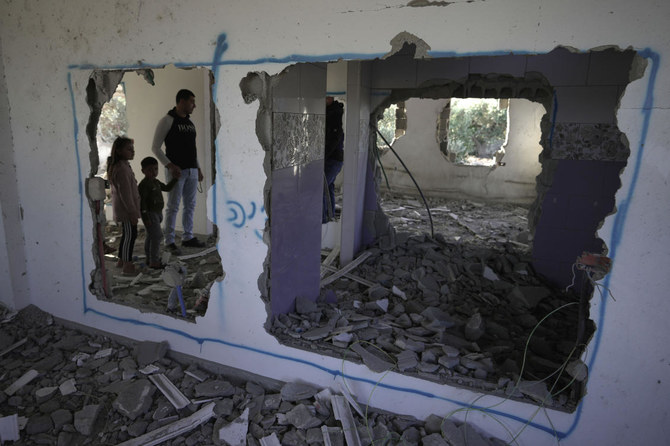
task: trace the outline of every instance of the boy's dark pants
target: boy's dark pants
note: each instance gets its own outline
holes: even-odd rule
[[[163,232],[161,226],[162,218],[162,213],[148,212],[145,214],[145,218],[150,224],[146,228],[146,236],[144,248],[147,265],[157,264],[161,262],[160,255],[160,247],[163,236]]]

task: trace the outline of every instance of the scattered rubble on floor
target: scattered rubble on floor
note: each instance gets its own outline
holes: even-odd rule
[[[59,324],[48,314],[31,305],[16,313],[0,312],[0,374],[2,383],[8,383],[0,393],[0,441],[18,445],[45,444],[64,446],[91,445],[263,445],[345,445],[396,444],[415,445],[464,444],[464,438],[484,446],[504,445],[503,441],[483,435],[469,424],[433,416],[424,422],[410,417],[361,409],[347,397],[300,382],[283,383],[250,376],[249,380],[220,375],[209,363],[173,359],[166,343],[144,342],[128,345],[99,334],[89,335]],[[30,379],[21,379],[30,372]]]
[[[393,222],[405,224],[414,231],[396,232],[360,254],[352,263],[355,267],[341,270],[327,265],[334,257],[331,252],[323,252],[322,294],[316,302],[297,298],[295,312],[275,317],[267,327],[283,344],[312,351],[316,349],[326,355],[362,363],[375,372],[394,371],[436,382],[470,388],[503,397],[527,401],[565,411],[573,411],[583,392],[584,366],[579,360],[584,347],[576,345],[579,313],[579,296],[552,286],[532,271],[529,245],[517,240],[529,241],[523,207],[498,203],[486,206],[464,201],[452,201],[432,210],[436,237],[430,238],[426,211],[396,200],[385,210]],[[568,373],[580,366],[580,373]]]
[[[107,272],[109,296],[99,296],[97,297],[136,308],[144,312],[167,314],[192,320],[197,316],[203,316],[206,312],[210,289],[214,282],[223,279],[224,275],[220,257],[216,248],[216,237],[206,238],[206,248],[181,247],[181,255],[172,255],[167,249],[163,253],[162,262],[185,272],[180,289],[184,303],[185,317],[177,298],[178,294],[173,284],[167,281],[162,269],[153,269],[145,266],[143,251],[145,231],[140,228],[135,247],[135,264],[138,270],[137,275],[125,276],[115,262],[119,261],[116,255],[120,238],[119,229],[113,225],[106,225],[106,243],[105,268]],[[171,292],[177,305],[174,312],[167,312]]]

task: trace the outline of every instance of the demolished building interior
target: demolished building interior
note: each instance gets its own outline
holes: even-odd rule
[[[79,307],[58,311],[63,303],[3,298],[0,308],[0,443],[73,445],[96,444],[350,444],[578,444],[587,436],[573,435],[596,384],[590,383],[603,329],[603,305],[616,302],[608,281],[621,231],[610,226],[626,216],[628,203],[617,198],[628,181],[636,181],[641,147],[631,140],[631,125],[621,126],[621,105],[626,94],[639,94],[639,81],[657,75],[648,51],[611,44],[580,50],[558,43],[543,51],[456,52],[435,50],[419,36],[405,31],[397,33],[383,53],[345,53],[224,60],[231,37],[219,34],[212,62],[76,64],[68,66],[68,89],[72,102],[77,165],[80,244],[81,295],[65,298]],[[198,157],[206,177],[199,187],[194,229],[206,247],[162,252],[163,268],[149,268],[142,253],[146,231],[140,223],[134,254],[139,273],[127,276],[117,265],[121,230],[113,218],[105,165],[110,143],[101,139],[104,110],[121,93],[126,133],[135,139],[136,154],[131,166],[139,176],[139,161],[150,154],[154,122],[172,105],[176,87],[195,90]],[[504,140],[483,160],[458,161],[447,140],[453,99],[494,99],[506,115]],[[336,216],[323,224],[325,96],[344,103],[344,162],[336,183]],[[380,128],[393,109],[390,139]],[[434,2],[410,5],[415,11],[434,7]],[[180,309],[167,311],[170,299],[178,300]]]

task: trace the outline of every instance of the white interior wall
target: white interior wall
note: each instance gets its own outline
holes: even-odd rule
[[[210,234],[207,217],[204,191],[208,190],[213,181],[211,174],[211,145],[207,143],[210,130],[209,112],[210,93],[205,88],[204,81],[210,80],[207,68],[189,69],[178,68],[173,65],[169,65],[164,68],[157,68],[153,70],[155,85],[151,85],[142,77],[133,72],[126,72],[122,80],[125,84],[126,98],[126,110],[129,127],[128,135],[135,140],[135,157],[131,164],[139,184],[143,177],[140,161],[147,156],[154,156],[151,149],[156,124],[165,114],[175,106],[176,93],[183,88],[191,90],[196,96],[196,107],[190,118],[196,127],[196,144],[198,151],[198,160],[205,177],[202,184],[203,194],[197,194],[194,218],[194,230],[196,234]],[[178,231],[183,229],[181,221],[182,207],[180,206],[176,227]],[[158,178],[166,183],[165,169],[160,168]],[[167,202],[167,193],[164,198]]]
[[[167,340],[173,349],[283,380],[299,378],[320,385],[337,387],[344,379],[358,399],[388,410],[424,417],[431,413],[447,415],[470,406],[492,407],[489,416],[475,410],[454,413],[503,438],[509,438],[506,428],[518,434],[518,445],[556,445],[555,429],[562,445],[605,444],[609,445],[664,444],[668,437],[667,401],[670,396],[667,353],[662,342],[670,333],[665,316],[670,310],[666,295],[670,280],[665,270],[670,258],[668,182],[670,135],[665,131],[670,113],[667,18],[670,8],[665,2],[613,0],[605,8],[596,0],[472,2],[414,8],[399,0],[370,8],[354,0],[298,2],[289,9],[281,3],[198,0],[182,4],[59,0],[32,4],[4,3],[0,17],[0,36],[18,184],[16,193],[2,199],[2,210],[22,208],[27,271],[11,270],[12,280],[28,280],[29,302],[62,318],[141,340]],[[617,213],[607,219],[599,234],[608,244],[615,265],[605,282],[617,300],[594,298],[591,313],[599,329],[586,357],[591,368],[586,397],[576,414],[537,411],[535,406],[486,397],[480,399],[477,393],[394,374],[378,375],[361,366],[280,345],[262,329],[267,316],[256,284],[268,249],[261,239],[265,216],[258,211],[263,203],[263,152],[256,136],[257,101],[245,104],[238,83],[249,71],[277,72],[298,61],[374,58],[389,51],[391,39],[403,30],[428,42],[433,52],[454,54],[545,53],[560,44],[584,51],[604,45],[638,48],[650,63],[644,76],[626,89],[618,114],[618,124],[631,143],[631,154],[617,198]],[[210,66],[217,80],[215,98],[222,116],[216,159],[220,181],[207,194],[213,218],[221,223],[219,250],[227,277],[213,287],[207,315],[193,324],[97,300],[86,287],[93,266],[91,214],[82,187],[88,171],[88,144],[84,130],[89,115],[84,93],[91,70],[171,63]],[[5,225],[5,240],[20,240],[19,228]],[[232,202],[247,210],[237,221],[230,220]],[[478,24],[476,37],[471,32],[472,22]]]
[[[440,150],[437,134],[439,115],[449,100],[444,98],[439,100],[413,98],[406,101],[407,127],[405,135],[396,140],[392,145],[426,195],[489,200],[498,200],[530,204],[535,198],[535,177],[542,171],[538,157],[542,149],[540,145],[540,120],[545,112],[543,105],[520,99],[510,100],[509,116],[509,137],[505,147],[504,166],[489,167],[460,165],[450,162]],[[382,161],[392,191],[417,194],[416,187],[402,165],[391,151],[384,151]]]

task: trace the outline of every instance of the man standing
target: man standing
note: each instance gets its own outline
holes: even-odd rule
[[[324,174],[324,187],[322,217],[322,223],[326,223],[334,219],[335,215],[335,206],[334,183],[337,176],[341,170],[343,165],[343,151],[344,135],[342,122],[343,118],[344,108],[343,104],[337,101],[331,96],[326,96],[326,118],[325,141]]]
[[[152,151],[161,163],[167,167],[167,181],[174,177],[179,179],[168,195],[165,219],[165,245],[173,253],[178,255],[182,252],[175,243],[175,223],[180,203],[183,197],[183,211],[182,218],[183,232],[181,246],[186,247],[204,247],[205,244],[193,236],[193,221],[198,183],[203,180],[203,175],[197,160],[196,137],[196,129],[189,117],[195,108],[195,95],[190,90],[182,89],[176,94],[176,106],[171,110],[159,121],[156,128],[152,146]],[[164,142],[165,154],[161,149]]]

